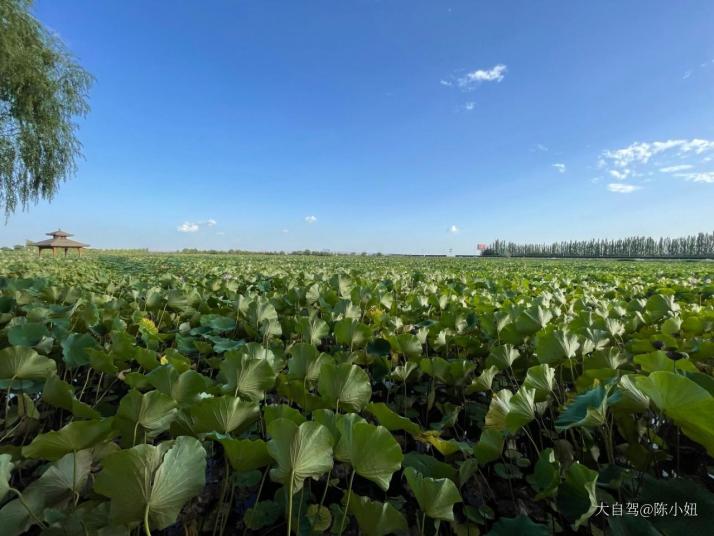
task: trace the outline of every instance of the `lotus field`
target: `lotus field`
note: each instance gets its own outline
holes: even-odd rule
[[[714,515],[714,377],[714,264],[701,262],[539,261],[422,258],[91,254],[81,258],[37,258],[21,252],[0,253],[0,533],[56,535],[345,534],[545,535],[550,534],[710,534]]]

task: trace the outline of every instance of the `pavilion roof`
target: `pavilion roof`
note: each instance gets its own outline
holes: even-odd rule
[[[90,245],[62,237],[57,237],[50,239],[36,242],[31,245],[35,246],[42,247],[77,248],[86,247]]]
[[[64,237],[73,236],[72,234],[68,233],[67,232],[60,229],[57,230],[52,232],[46,233],[47,235],[57,237]]]

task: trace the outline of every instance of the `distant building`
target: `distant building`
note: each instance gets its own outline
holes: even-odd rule
[[[51,248],[53,256],[56,255],[56,250],[58,249],[63,250],[66,257],[68,249],[76,249],[79,255],[81,256],[81,249],[90,245],[75,241],[68,238],[73,235],[59,229],[59,230],[52,232],[46,234],[53,237],[50,239],[33,243],[30,245],[38,247],[38,255],[41,255],[42,250]]]

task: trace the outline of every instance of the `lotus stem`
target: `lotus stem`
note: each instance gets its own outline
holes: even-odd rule
[[[146,536],[151,536],[151,533],[149,525],[149,505],[147,504],[145,508],[143,524],[145,533]]]
[[[37,524],[43,529],[48,529],[47,525],[40,519],[30,507],[25,500],[23,495],[20,491],[12,487],[8,490],[15,493],[20,503]]]
[[[339,531],[338,536],[341,536],[343,532],[348,510],[349,508],[352,487],[355,474],[355,470],[353,469],[350,479],[348,488],[347,501],[346,499],[345,509],[342,518]]]

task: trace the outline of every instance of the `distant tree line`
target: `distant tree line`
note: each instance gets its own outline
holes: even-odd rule
[[[714,258],[714,232],[675,238],[663,237],[656,239],[651,237],[637,236],[614,240],[606,239],[595,239],[584,241],[565,241],[548,244],[526,244],[496,240],[483,252],[483,256],[549,257],[624,258]]]

